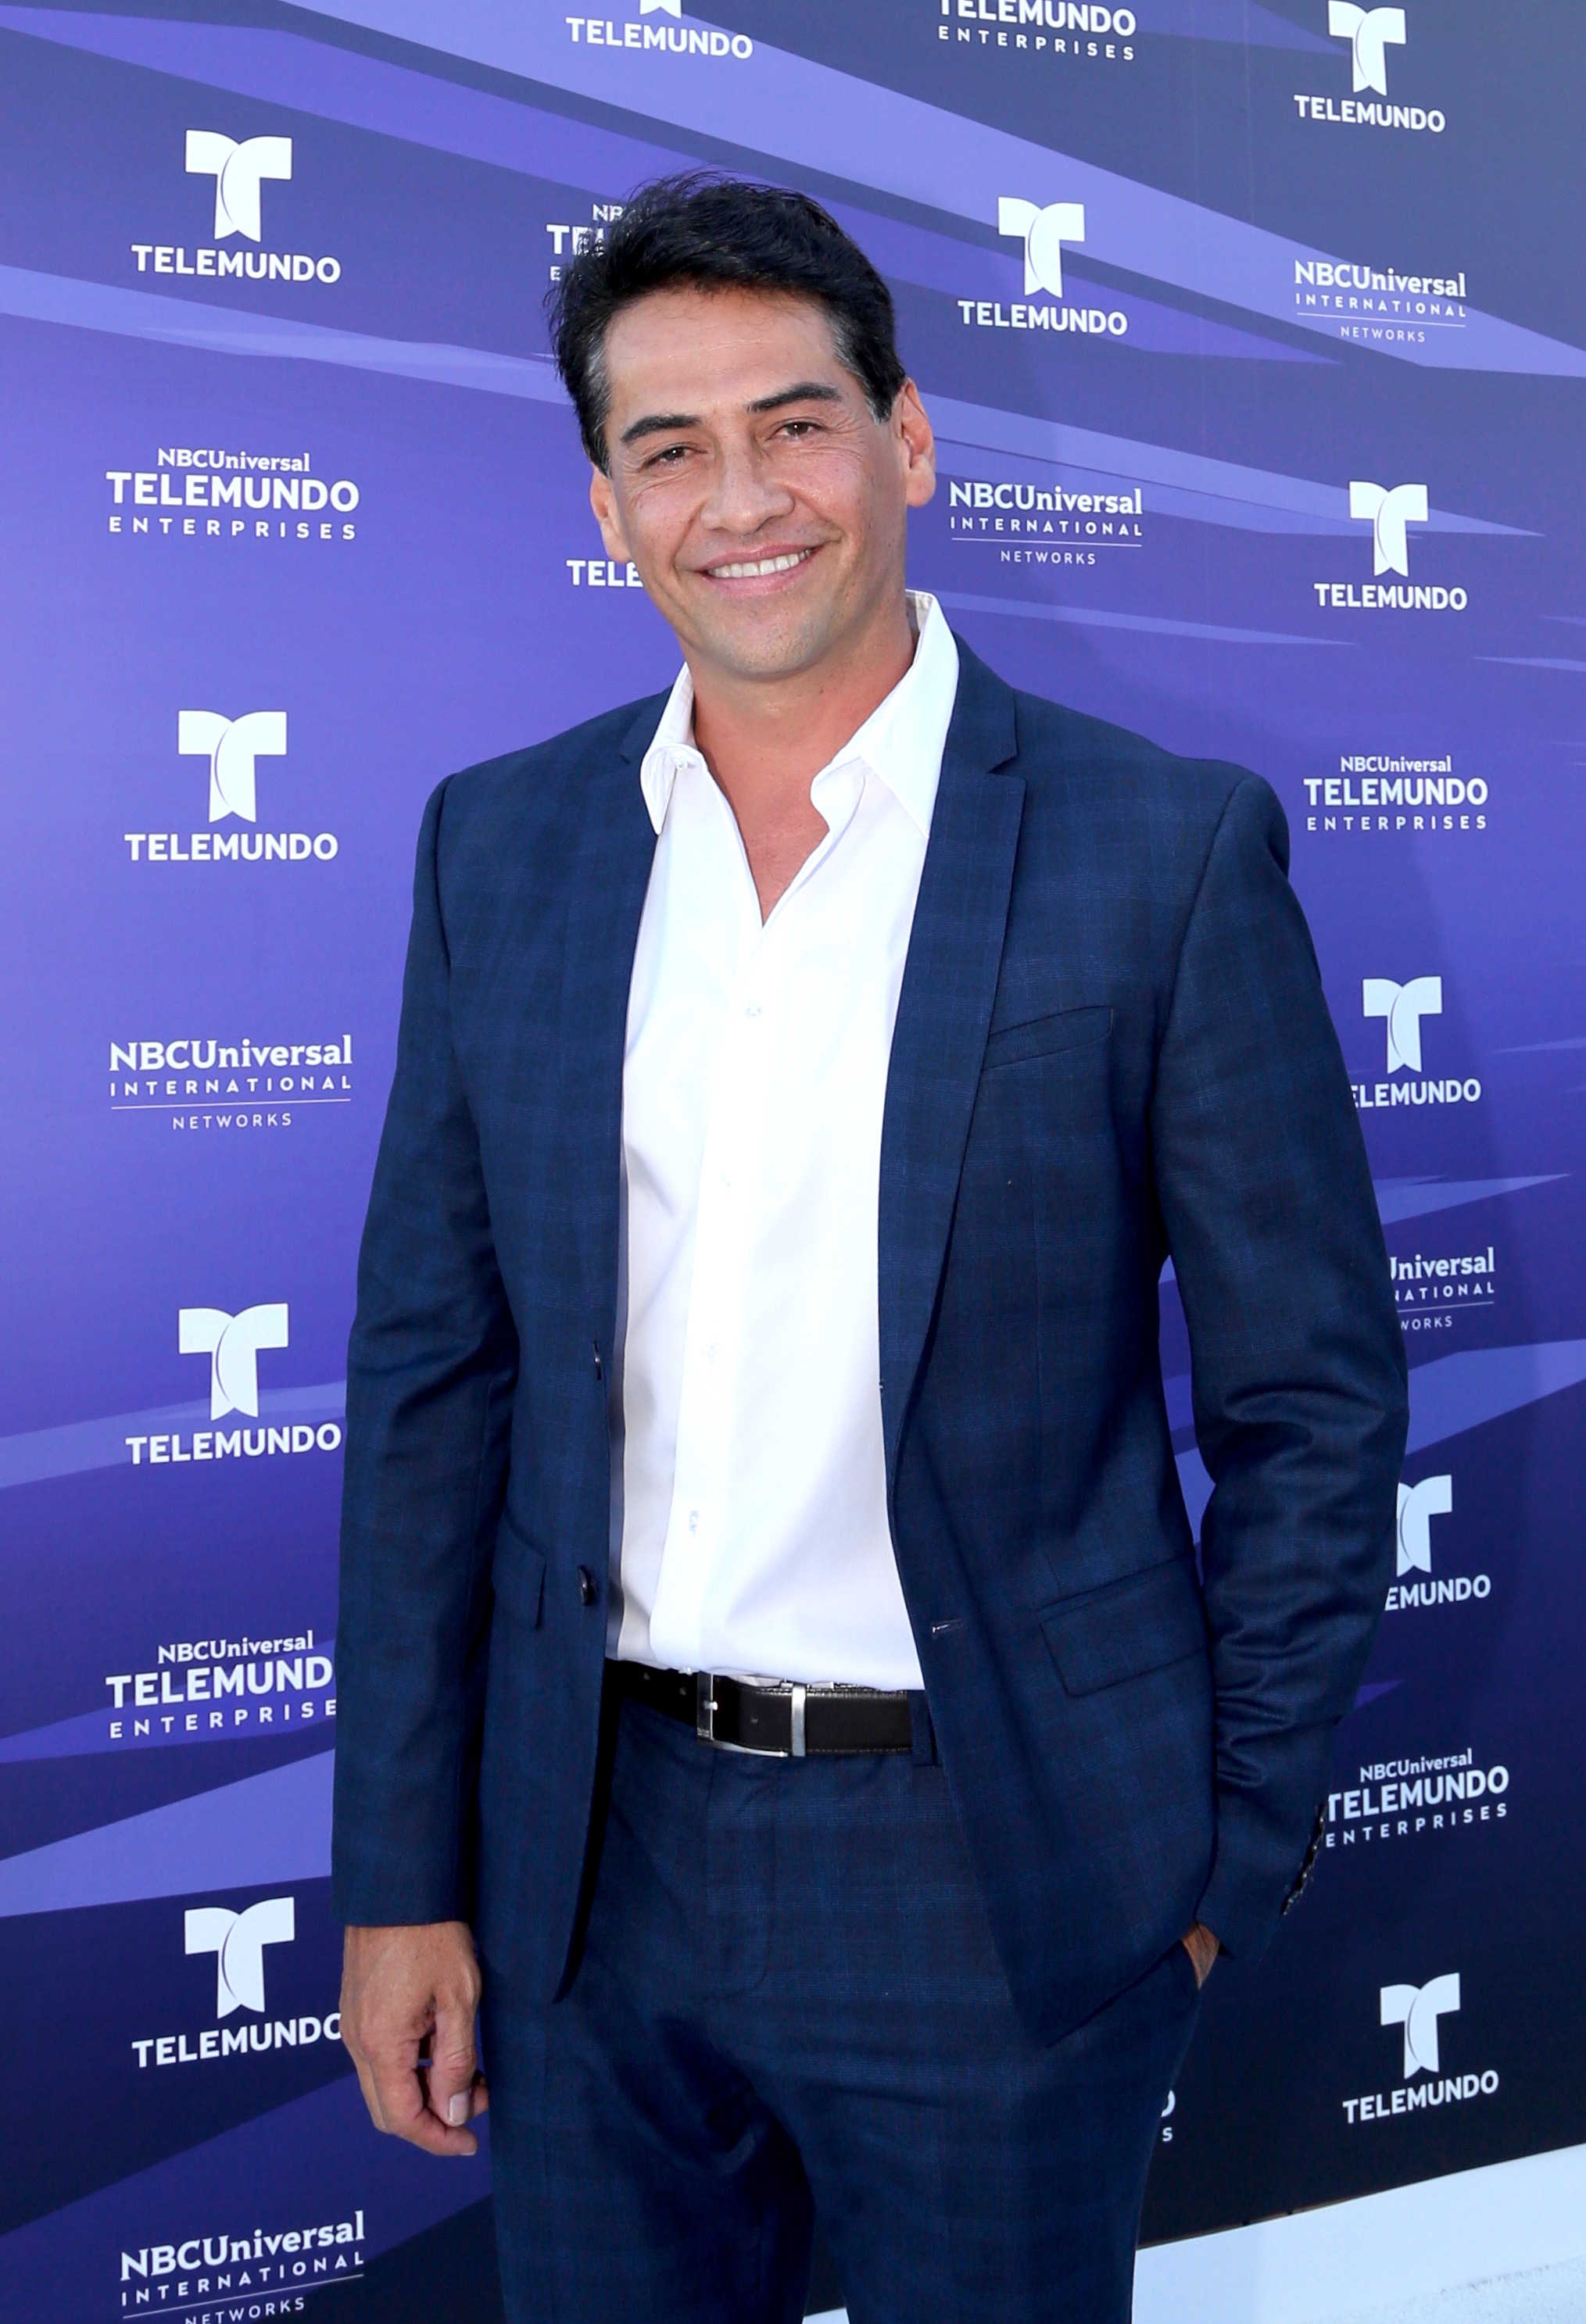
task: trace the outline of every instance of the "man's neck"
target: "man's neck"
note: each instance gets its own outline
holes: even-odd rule
[[[800,791],[807,806],[810,784],[900,682],[913,661],[916,641],[907,601],[900,597],[842,656],[777,680],[746,679],[707,662],[690,663],[694,684],[693,739],[741,823],[778,801],[790,805]]]
[[[746,683],[706,666],[695,669],[694,741],[735,815],[765,920],[829,830],[809,796],[813,779],[898,684],[911,665],[916,641],[906,600],[900,597],[849,656],[775,682]]]

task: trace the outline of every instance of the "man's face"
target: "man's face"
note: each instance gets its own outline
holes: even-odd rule
[[[610,474],[594,473],[590,499],[610,556],[632,562],[690,658],[742,679],[774,679],[833,661],[896,606],[903,584],[906,509],[928,501],[935,486],[932,430],[911,382],[886,420],[873,415],[859,381],[839,361],[826,310],[811,300],[780,294],[681,288],[651,293],[617,315],[605,340],[610,401],[606,433]]]

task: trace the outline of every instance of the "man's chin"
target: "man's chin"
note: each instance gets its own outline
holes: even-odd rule
[[[785,609],[767,606],[761,621],[749,616],[727,623],[714,622],[699,627],[698,643],[707,659],[728,677],[749,682],[769,682],[802,674],[828,657],[839,638],[839,626],[833,622],[808,616],[790,620]]]

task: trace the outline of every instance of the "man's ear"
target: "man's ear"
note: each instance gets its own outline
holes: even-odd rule
[[[936,486],[935,446],[933,429],[912,378],[904,382],[894,410],[894,420],[904,466],[906,506],[924,506],[933,496]]]
[[[590,503],[609,558],[615,562],[626,563],[632,561],[632,555],[619,516],[609,476],[598,467],[592,467],[589,493]]]

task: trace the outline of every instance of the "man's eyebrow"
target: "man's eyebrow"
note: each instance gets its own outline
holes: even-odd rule
[[[652,434],[672,432],[700,425],[697,416],[685,414],[658,414],[647,416],[636,421],[623,433],[620,441],[626,446]]]
[[[756,415],[774,410],[792,403],[804,401],[841,402],[841,391],[826,383],[808,381],[798,383],[749,404],[746,410]],[[649,415],[637,420],[624,431],[619,440],[626,447],[650,435],[684,430],[700,425],[698,415],[678,413]]]
[[[746,408],[752,413],[768,412],[793,402],[811,401],[832,402],[843,401],[840,392],[830,384],[819,382],[802,382],[754,402]]]

